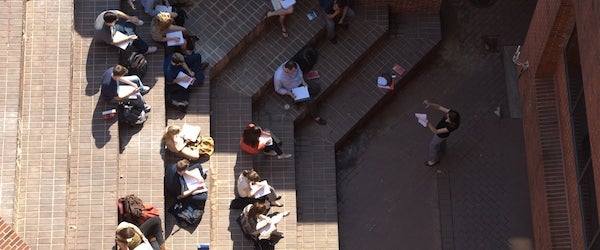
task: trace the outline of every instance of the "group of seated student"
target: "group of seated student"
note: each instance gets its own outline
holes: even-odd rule
[[[174,38],[166,38],[166,33],[170,31],[182,31],[185,37],[184,44],[173,49],[166,48],[167,54],[164,60],[164,74],[167,84],[176,83],[183,80],[195,79],[196,85],[201,84],[204,78],[203,71],[208,67],[208,63],[202,63],[201,55],[194,53],[193,46],[188,41],[194,42],[199,39],[194,36],[184,27],[173,23],[181,11],[165,12],[155,10],[156,4],[167,5],[173,5],[180,8],[190,6],[191,0],[141,0],[145,13],[152,17],[151,28],[151,37],[154,42],[164,44]],[[165,180],[172,180],[165,183],[165,189],[177,199],[202,209],[207,199],[207,187],[205,183],[206,173],[198,163],[192,163],[187,159],[194,160],[199,159],[201,154],[190,145],[189,141],[183,140],[178,135],[179,128],[175,126],[167,128],[163,137],[163,141],[168,149],[181,154],[183,159],[166,168]],[[137,27],[144,25],[144,21],[133,15],[129,15],[119,10],[106,10],[99,14],[94,25],[97,32],[96,39],[109,45],[118,46],[123,43],[127,43],[126,49],[121,52],[128,52],[134,51],[146,55],[156,52],[159,48],[150,45],[137,35]],[[125,65],[117,64],[105,70],[102,76],[102,81],[100,97],[109,103],[116,104],[126,103],[143,108],[147,113],[152,108],[144,100],[143,96],[150,91],[150,87],[143,84],[142,79],[136,75],[129,75],[130,71]],[[123,221],[116,227],[115,238],[117,249],[143,249],[164,250],[165,246],[161,219],[157,216],[140,223],[129,221]],[[188,188],[187,179],[193,179],[196,185],[192,188]],[[131,86],[123,91],[119,89],[120,84]],[[130,1],[131,5],[135,11],[134,1]],[[184,77],[178,74],[184,72]]]
[[[201,85],[204,79],[204,70],[210,65],[202,62],[202,57],[194,51],[194,43],[198,40],[197,36],[192,35],[185,27],[175,24],[175,17],[186,14],[177,14],[181,11],[165,12],[159,12],[154,8],[159,4],[171,5],[170,1],[162,0],[142,1],[146,13],[152,16],[151,29],[151,36],[152,40],[166,46],[166,41],[183,39],[183,45],[172,47],[165,47],[165,50],[170,52],[164,57],[164,74],[167,85],[184,81],[189,82],[193,85]],[[138,16],[129,15],[119,10],[106,10],[99,14],[94,25],[96,30],[96,39],[109,45],[118,46],[126,42],[126,48],[120,53],[129,53],[133,51],[146,55],[156,52],[158,48],[154,46],[149,46],[136,32],[137,27],[145,24]],[[107,69],[102,77],[101,97],[108,102],[115,104],[128,103],[134,106],[143,107],[146,112],[150,112],[150,105],[146,104],[142,95],[148,93],[150,87],[144,85],[139,76],[129,75],[130,71],[127,67],[126,62],[118,62],[121,63]],[[184,38],[167,38],[166,33],[171,31],[182,31]],[[128,91],[119,91],[119,85],[129,85],[133,87],[124,89]],[[187,5],[179,3],[180,8]],[[122,59],[127,57],[118,56]],[[177,9],[176,5],[172,8]]]

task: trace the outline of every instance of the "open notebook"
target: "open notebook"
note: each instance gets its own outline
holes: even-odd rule
[[[294,0],[271,0],[273,6],[273,10],[276,11],[283,8],[283,9],[287,9],[291,6],[292,6],[297,2]]]
[[[201,187],[200,189],[193,192],[194,195],[200,193],[208,191],[208,190],[204,181],[200,173],[200,170],[201,169],[198,168],[190,170],[191,173],[195,178],[185,175],[184,174],[183,178],[188,188],[188,190],[192,190],[198,188],[196,187]],[[198,179],[202,180],[203,181],[198,181]]]
[[[295,96],[295,102],[300,102],[305,101],[310,99],[310,97],[309,92],[307,86],[301,86],[293,89],[292,88],[292,92]]]

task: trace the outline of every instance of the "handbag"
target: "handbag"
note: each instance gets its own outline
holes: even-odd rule
[[[188,224],[189,225],[194,225],[200,222],[202,218],[203,214],[203,210],[195,208],[194,206],[188,203],[186,203],[180,200],[175,203],[170,212],[180,221],[182,221]]]

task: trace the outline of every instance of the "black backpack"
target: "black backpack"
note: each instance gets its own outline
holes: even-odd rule
[[[306,73],[311,70],[317,62],[318,58],[318,54],[317,50],[313,47],[309,45],[303,48],[293,57],[292,58],[293,61],[297,62],[299,66],[303,73]]]
[[[128,75],[136,75],[141,78],[146,74],[148,66],[144,54],[134,51],[121,51],[120,61],[120,65],[125,66],[129,70]]]
[[[147,119],[147,115],[145,111],[144,112],[144,107],[140,107],[133,105],[129,103],[123,103],[118,106],[117,115],[118,113],[118,119],[120,123],[127,124],[131,126],[135,126],[143,124]]]

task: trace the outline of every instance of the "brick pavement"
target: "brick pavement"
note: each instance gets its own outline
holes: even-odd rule
[[[179,232],[168,239],[169,248],[188,248],[199,242],[210,241],[217,248],[248,247],[234,221],[238,211],[225,209],[232,197],[236,174],[250,164],[265,172],[264,178],[280,181],[286,206],[294,207],[308,201],[296,197],[295,186],[296,180],[307,180],[301,176],[289,178],[294,170],[261,156],[251,157],[240,153],[238,142],[239,134],[246,123],[254,118],[279,130],[288,143],[284,147],[291,150],[294,136],[293,117],[267,115],[268,110],[254,110],[254,114],[247,112],[252,92],[242,94],[210,80],[194,94],[190,112],[185,117],[164,109],[162,91],[161,52],[149,56],[151,73],[143,80],[155,88],[145,97],[153,107],[149,122],[140,130],[119,130],[115,123],[103,121],[98,113],[110,107],[98,99],[99,77],[104,70],[116,63],[117,48],[93,43],[91,24],[100,10],[117,8],[115,1],[56,1],[49,7],[45,2],[31,1],[26,3],[9,1],[8,16],[18,16],[26,12],[24,51],[18,46],[10,46],[6,54],[23,55],[23,79],[14,79],[15,68],[2,71],[4,78],[24,83],[18,89],[3,87],[7,102],[21,94],[23,102],[18,111],[4,104],[5,125],[20,115],[19,129],[5,126],[3,141],[3,167],[0,173],[2,177],[2,217],[11,219],[13,210],[19,215],[14,226],[19,235],[26,235],[28,244],[40,249],[83,248],[112,248],[116,214],[114,206],[117,196],[129,193],[140,193],[143,199],[160,207],[164,204],[162,189],[162,159],[160,145],[160,134],[165,125],[184,122],[197,124],[218,140],[217,155],[203,166],[210,168],[211,198],[208,204],[212,210],[194,233],[187,234]],[[204,1],[189,9],[192,17],[187,26],[204,41],[198,49],[211,64],[233,58],[230,50],[239,50],[237,42],[260,29],[275,41],[282,40],[279,30],[273,26],[261,27],[261,18],[268,7],[266,2],[232,2]],[[288,220],[280,226],[289,235],[277,247],[287,249],[310,248],[322,241],[330,248],[338,248],[338,228],[332,224],[322,227],[318,221],[333,221],[334,213],[315,208],[310,222],[304,221],[295,234],[296,221]],[[298,35],[290,45],[299,48],[312,35],[294,29],[302,27],[298,22],[305,20],[302,12],[315,7],[313,3],[300,6],[288,23],[291,36]],[[289,57],[294,51],[284,51],[280,54],[268,57],[273,65],[266,67],[258,86],[267,82],[279,57]],[[21,24],[7,23],[9,45],[13,45],[14,39],[20,38]],[[334,154],[307,156],[325,164],[335,161]],[[12,162],[19,157],[12,147],[19,134],[20,146],[24,153],[15,166]],[[43,110],[26,101],[26,97],[42,96]],[[57,44],[59,40],[47,39],[45,44],[32,41],[44,40],[44,34],[54,38],[59,34],[71,42]],[[55,19],[45,17],[53,12],[70,13],[64,18]],[[301,141],[293,151],[308,153],[307,144]],[[44,195],[47,190],[36,183],[52,185],[52,196]],[[120,155],[118,135],[127,144]],[[466,32],[459,36],[463,41],[476,33]],[[13,185],[25,192],[23,198],[14,192]],[[30,128],[37,127],[45,132],[42,137]],[[35,78],[39,72],[44,73],[43,85],[38,84],[41,78]],[[446,57],[454,56],[456,51],[442,51]],[[142,27],[141,34],[148,42],[147,30]],[[63,82],[65,75],[72,75],[72,82]],[[58,67],[61,63],[73,65],[71,69]],[[144,174],[149,167],[153,170],[150,177]],[[11,58],[7,57],[5,65],[13,65]],[[499,99],[497,95],[481,95],[488,98]],[[334,147],[320,148],[333,153]],[[173,221],[165,216],[167,227]],[[32,118],[40,117],[44,123],[37,122]],[[330,181],[335,177],[329,176],[321,180]],[[20,176],[16,183],[10,182],[16,176]],[[18,200],[18,204],[10,205],[11,200]],[[35,64],[44,59],[45,65]],[[210,121],[210,114],[218,116]],[[334,190],[331,184],[327,189]]]

